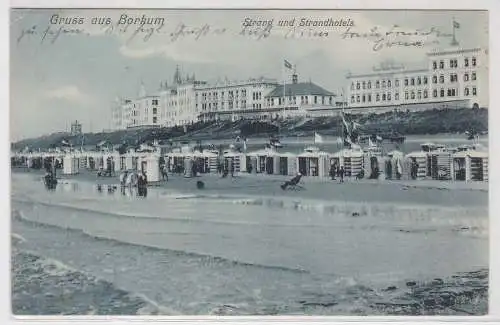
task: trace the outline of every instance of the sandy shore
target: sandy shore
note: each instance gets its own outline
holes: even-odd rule
[[[244,195],[274,197],[287,197],[313,200],[394,203],[423,204],[447,206],[473,206],[488,207],[488,182],[461,182],[426,180],[415,181],[401,180],[360,180],[348,179],[342,184],[337,180],[332,180],[323,178],[307,177],[303,178],[302,183],[303,189],[283,191],[279,185],[292,177],[276,175],[249,174],[245,173],[234,177],[221,178],[219,175],[207,174],[192,178],[187,178],[177,175],[169,175],[169,180],[150,185],[151,187],[171,189],[181,192],[190,193],[201,191],[205,193],[238,196]],[[73,179],[94,182],[98,184],[119,184],[119,177],[97,177],[97,173],[84,170],[75,175],[57,175],[61,179]],[[42,175],[42,171],[37,171],[18,168],[12,172],[30,173],[34,175]],[[196,181],[202,181],[206,184],[204,190],[197,190]]]

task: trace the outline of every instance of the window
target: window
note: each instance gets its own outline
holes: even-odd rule
[[[376,87],[377,89],[380,88],[380,81],[377,80],[376,83]]]
[[[395,86],[398,87],[399,87],[399,79],[396,79],[395,82]]]
[[[415,84],[415,78],[411,78],[411,85],[414,86]]]
[[[405,78],[404,85],[407,86],[408,86],[408,78]]]
[[[444,89],[441,89],[440,92],[440,97],[444,97],[445,96],[445,92]]]
[[[476,80],[476,72],[472,72],[471,77],[472,80]]]
[[[371,89],[371,81],[368,81],[367,85],[368,89]]]
[[[436,70],[437,68],[437,62],[435,61],[433,61],[433,69]]]
[[[420,99],[422,98],[422,93],[420,89],[417,93],[417,98]]]
[[[158,101],[159,100],[156,99],[152,100],[152,105],[158,105]]]
[[[360,83],[358,82],[357,81],[356,88],[357,89],[359,90],[360,88]]]
[[[380,94],[376,94],[376,100],[377,102],[380,101]]]
[[[423,95],[424,98],[428,98],[428,91],[426,90],[424,90]]]
[[[390,101],[391,101],[391,93],[388,93],[387,96],[387,100]]]
[[[418,77],[417,80],[417,84],[420,85],[421,85],[421,77]]]
[[[440,69],[444,69],[444,62],[442,59],[440,62]]]
[[[442,75],[441,74],[439,78],[440,82],[440,83],[444,83],[444,76]]]
[[[391,84],[391,80],[388,80],[387,83],[387,87],[391,88],[389,87],[393,86]]]
[[[155,107],[153,107],[153,114],[157,114],[157,108]]]
[[[354,90],[355,87],[353,81],[351,84],[351,90]]]
[[[386,82],[384,79],[382,82],[382,88],[385,88],[386,86]]]
[[[435,88],[433,91],[433,97],[437,97],[438,96],[438,92]]]
[[[372,99],[371,94],[368,94],[368,102],[371,102]]]
[[[364,95],[362,95],[362,102],[364,103],[366,100],[366,96]]]
[[[466,73],[464,75],[464,81],[469,81],[469,75],[470,74]]]
[[[472,89],[472,93],[474,96],[477,95],[477,91],[476,87],[473,87]]]
[[[472,66],[475,67],[477,62],[476,61],[476,57],[472,57]]]
[[[314,104],[317,104],[317,96],[314,96]]]
[[[464,95],[467,96],[470,94],[469,89],[467,86],[464,90]]]
[[[469,60],[470,59],[466,58],[465,57],[464,62],[465,67],[468,67],[469,65]]]
[[[423,78],[423,83],[424,85],[428,84],[428,78],[429,77],[425,76]]]
[[[451,58],[449,61],[449,67],[452,68],[453,68],[453,61]]]
[[[364,80],[362,83],[362,88],[365,89],[366,89],[366,83]]]
[[[413,90],[411,93],[411,99],[415,99],[415,93]]]
[[[394,98],[396,99],[394,100],[399,100],[399,94],[400,93],[396,92]]]
[[[384,94],[386,93],[382,94],[382,101],[385,101],[386,99],[386,94]]]
[[[448,89],[447,92],[447,96],[452,96],[452,89]]]
[[[405,92],[405,99],[408,100],[409,98],[409,93],[407,92]]]
[[[436,84],[437,84],[437,79],[438,81],[437,76],[434,75],[433,78],[433,83]]]
[[[358,94],[356,99],[357,101],[358,104],[360,101],[360,97]]]

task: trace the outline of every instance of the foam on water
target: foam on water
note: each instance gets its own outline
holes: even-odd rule
[[[21,180],[13,183],[12,207],[19,210],[16,220],[30,247],[62,254],[86,270],[131,292],[155,298],[139,311],[147,313],[161,305],[173,306],[169,309],[191,314],[313,314],[372,313],[378,308],[369,306],[375,302],[404,294],[406,280],[422,281],[488,267],[488,221],[486,208],[447,207],[417,204],[329,201],[274,196],[224,195],[205,193],[183,193],[162,189],[152,189],[146,199],[133,199],[119,194],[98,193],[90,183],[70,181],[74,184],[55,192],[47,192],[42,188]],[[393,285],[396,289],[383,291]]]

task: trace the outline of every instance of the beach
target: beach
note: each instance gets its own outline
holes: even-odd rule
[[[284,191],[278,186],[289,177],[245,175],[223,178],[211,174],[189,179],[171,174],[169,181],[149,187],[146,199],[116,192],[97,191],[96,184],[118,184],[117,178],[100,178],[86,172],[68,177],[62,176],[56,192],[46,191],[40,181],[41,173],[14,170],[12,177],[12,232],[24,239],[15,241],[13,255],[13,292],[29,292],[36,289],[22,284],[26,273],[32,272],[31,281],[42,283],[37,294],[47,301],[45,290],[67,284],[69,301],[53,303],[54,309],[27,304],[23,295],[14,296],[14,314],[45,314],[48,310],[57,314],[93,314],[282,315],[479,315],[487,313],[488,269],[488,183],[464,183],[429,181],[397,181],[347,180],[343,185],[333,180],[306,178],[303,183],[304,190]],[[70,270],[59,278],[45,276],[45,267],[35,266],[40,261],[56,261]],[[89,292],[99,292],[103,285],[112,296],[110,300],[98,299]],[[204,190],[198,190],[195,183],[200,180],[206,184]],[[72,311],[71,305],[81,306]]]

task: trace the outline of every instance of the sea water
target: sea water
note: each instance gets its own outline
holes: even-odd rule
[[[95,184],[82,181],[65,181],[54,191],[46,191],[38,178],[24,174],[13,174],[12,185],[13,232],[17,235],[14,245],[17,271],[13,272],[14,282],[23,289],[14,296],[14,312],[27,314],[66,313],[129,314],[148,313],[197,315],[202,314],[256,315],[283,314],[342,315],[393,314],[477,314],[486,312],[488,253],[488,210],[483,206],[458,207],[390,202],[325,201],[260,195],[184,193],[165,188],[151,189],[146,198],[95,190]],[[29,277],[44,277],[44,289],[38,289],[41,296],[50,293],[51,304],[39,306],[27,295]],[[72,284],[71,299],[60,299],[64,292],[54,274],[47,271],[47,265],[63,271],[64,281]],[[457,310],[456,304],[468,306]]]

